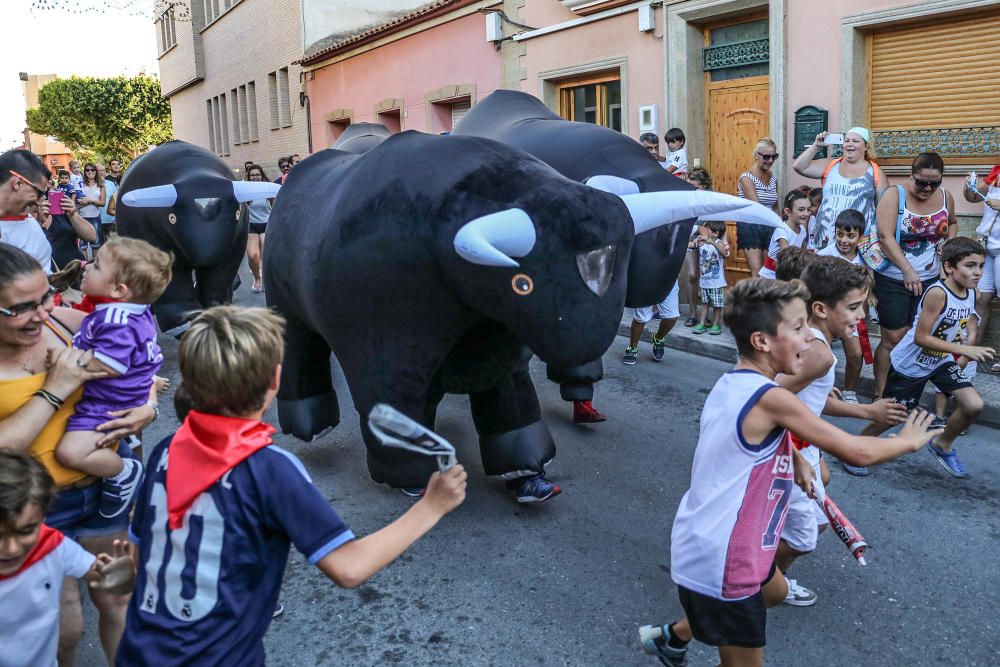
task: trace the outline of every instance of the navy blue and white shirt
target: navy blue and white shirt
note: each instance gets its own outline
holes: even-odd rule
[[[126,627],[117,653],[117,666],[140,665],[264,665],[265,653],[262,640],[275,609],[291,542],[313,564],[355,537],[315,486],[297,457],[275,446],[264,447],[240,463],[199,496],[185,515],[182,529],[168,529],[166,481],[170,437],[153,449],[130,529],[140,553],[135,589],[127,613]]]

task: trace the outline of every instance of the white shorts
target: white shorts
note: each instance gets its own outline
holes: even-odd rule
[[[781,538],[794,550],[805,553],[816,550],[818,536],[818,526],[827,524],[829,522],[824,512],[815,500],[808,497],[797,485],[793,485],[791,498],[789,502],[785,524],[782,530]],[[814,463],[813,468],[815,473],[814,486],[818,497],[823,491],[824,487],[821,477],[819,463]]]
[[[984,266],[982,275],[978,285],[978,291],[985,293],[1000,293],[1000,256],[994,257],[987,255]]]
[[[662,318],[677,318],[680,316],[679,305],[679,283],[675,283],[675,285],[662,302],[658,304],[657,308]],[[633,309],[633,321],[644,324],[653,319],[653,306],[645,307]]]

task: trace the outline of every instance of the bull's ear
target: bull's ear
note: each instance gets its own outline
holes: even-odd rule
[[[529,215],[521,209],[515,208],[501,211],[474,219],[461,227],[455,235],[453,243],[456,252],[465,260],[478,265],[502,267],[516,267],[520,265],[510,257],[524,257],[532,250],[536,240],[535,227]]]
[[[128,192],[122,196],[121,201],[128,206],[135,207],[170,207],[175,204],[177,197],[177,191],[173,184],[155,186],[133,190]]]
[[[273,198],[277,196],[281,186],[277,184],[269,182],[237,181],[232,181],[234,197],[241,203],[256,200]]]
[[[584,182],[585,184],[596,189],[616,195],[636,194],[640,192],[640,188],[634,181],[611,175],[597,175],[587,178]]]
[[[657,227],[715,213],[738,210],[749,205],[751,201],[730,195],[713,192],[693,190],[694,191],[661,191],[622,195],[621,198],[628,208],[633,221],[636,235]]]

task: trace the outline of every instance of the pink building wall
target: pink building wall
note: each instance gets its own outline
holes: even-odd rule
[[[313,151],[329,147],[333,135],[324,116],[336,109],[350,109],[353,113],[353,122],[385,122],[387,118],[377,118],[375,106],[390,97],[403,100],[399,123],[402,130],[437,131],[448,129],[450,122],[445,107],[426,103],[425,96],[446,86],[472,84],[475,90],[474,103],[500,86],[500,57],[493,45],[485,41],[482,14],[475,13],[406,37],[314,71],[314,79],[307,84],[310,98]]]
[[[656,11],[656,30],[652,33],[639,33],[637,13],[633,10],[618,15],[525,40],[526,54],[520,61],[528,76],[520,82],[523,91],[545,99],[540,73],[613,59],[626,59],[627,69],[622,88],[623,116],[626,120],[623,128],[633,139],[639,136],[639,106],[656,104],[658,109],[658,133],[661,139],[665,131],[664,84],[664,47],[661,38],[665,24],[662,8]],[[522,21],[529,26],[541,28],[576,19],[584,18],[556,2],[528,2],[521,11]],[[545,100],[551,105],[553,100]]]
[[[787,68],[788,84],[785,97],[788,131],[786,139],[786,170],[790,184],[814,183],[795,174],[791,169],[794,140],[794,111],[802,106],[811,105],[827,109],[831,131],[843,131],[850,127],[841,128],[841,78],[842,74],[841,33],[841,19],[846,16],[883,9],[914,5],[913,0],[838,0],[838,2],[787,2]],[[957,214],[979,216],[982,212],[982,205],[968,204],[961,195],[964,177],[960,175],[946,176],[944,185],[955,197]],[[908,175],[893,174],[889,176],[891,184],[901,183]],[[866,80],[855,81],[855,90],[865,90],[868,84]],[[866,119],[857,117],[852,124],[865,126]]]

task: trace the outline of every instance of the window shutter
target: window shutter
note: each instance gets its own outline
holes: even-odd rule
[[[469,110],[471,107],[470,101],[463,101],[451,105],[451,112],[452,128],[456,127],[460,121]]]
[[[1000,126],[1000,11],[994,10],[989,13],[949,20],[943,18],[934,23],[879,31],[873,34],[871,49],[871,76],[870,129],[875,131],[982,126]]]

